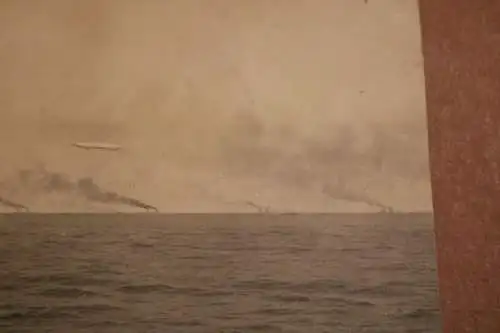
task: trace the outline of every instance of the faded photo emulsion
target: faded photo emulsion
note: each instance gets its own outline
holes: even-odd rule
[[[0,273],[0,318],[7,329],[68,331],[131,332],[144,331],[213,332],[439,332],[425,105],[424,78],[417,1],[379,0],[290,0],[96,1],[30,0],[0,2],[0,154],[0,260],[7,269]]]

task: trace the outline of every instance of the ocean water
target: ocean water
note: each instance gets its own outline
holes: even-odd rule
[[[100,332],[104,333],[151,332],[348,332],[427,333],[440,332],[432,220],[431,215],[420,214],[326,215],[157,215],[150,214],[57,215],[0,215],[0,332]]]

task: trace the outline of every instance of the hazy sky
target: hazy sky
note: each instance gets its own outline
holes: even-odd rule
[[[257,205],[275,211],[366,211],[387,205],[401,211],[430,210],[431,203],[427,159],[424,88],[417,1],[385,0],[370,1],[356,0],[85,0],[4,0],[0,2],[0,123],[2,162],[0,173],[0,198],[24,205],[35,211],[114,211],[128,209],[119,198],[134,198],[158,207],[162,211],[254,211]],[[106,141],[124,146],[120,152],[82,151],[70,145],[77,141]]]

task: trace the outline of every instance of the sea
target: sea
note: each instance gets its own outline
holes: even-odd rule
[[[380,333],[441,332],[432,218],[430,214],[174,214],[6,214],[0,216],[0,332],[52,332],[63,333],[90,332],[113,333],[143,332],[204,333],[297,332]]]

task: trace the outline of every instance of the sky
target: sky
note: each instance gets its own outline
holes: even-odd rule
[[[312,212],[431,211],[431,198],[428,163],[424,84],[417,1],[385,0],[372,1],[354,0],[170,0],[96,0],[78,1],[56,0],[0,1],[0,126],[2,162],[0,169],[0,209],[11,211],[21,207],[38,212],[100,212],[137,211],[150,204],[161,212]],[[71,144],[84,141],[110,142],[123,148],[113,152],[81,150]]]

